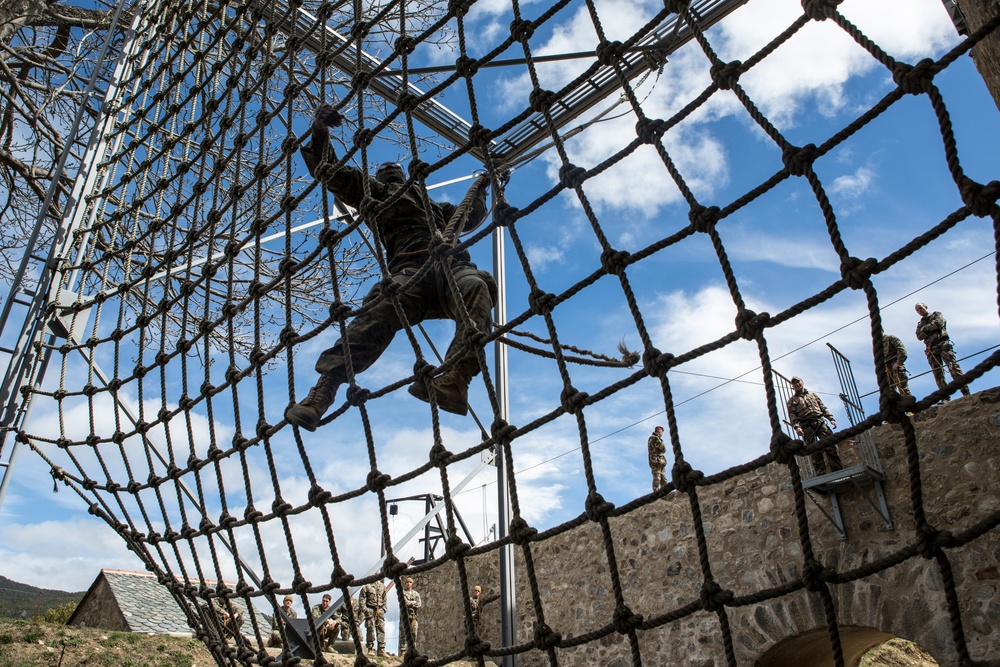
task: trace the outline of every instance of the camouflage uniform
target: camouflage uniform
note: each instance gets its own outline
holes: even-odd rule
[[[907,351],[902,341],[896,336],[886,333],[883,337],[883,347],[886,371],[891,383],[900,395],[906,396],[911,395],[908,385],[908,375],[904,363],[907,358]]]
[[[339,621],[340,640],[351,640],[350,625],[350,616],[348,612],[348,604],[354,610],[355,628],[356,633],[361,639],[360,620],[359,613],[360,605],[357,599],[348,598],[338,610],[336,615]]]
[[[832,436],[832,431],[823,418],[835,421],[833,415],[818,396],[802,387],[787,400],[787,410],[792,426],[803,431],[803,440],[806,445],[811,444],[822,438]],[[827,460],[831,471],[843,468],[836,445],[830,445],[821,451],[813,454],[809,457],[818,476],[827,473]]]
[[[403,591],[404,604],[407,614],[409,622],[411,634],[415,642],[418,629],[418,611],[422,605],[420,594],[415,590],[412,589]]]
[[[214,598],[212,606],[224,635],[235,639],[239,636],[239,632],[244,620],[241,611],[233,605],[231,613],[225,601],[219,598]]]
[[[648,451],[648,460],[652,475],[652,489],[654,492],[666,484],[665,467],[666,469],[666,458],[665,456],[666,448],[661,436],[655,431],[649,436],[647,445]]]
[[[322,623],[318,628],[321,650],[332,649],[333,643],[337,640],[339,631],[339,617],[335,612],[331,617]],[[321,604],[317,604],[312,607],[310,613],[313,619],[317,619],[329,609],[329,605],[325,610]]]
[[[499,599],[499,594],[492,595],[485,598],[478,597],[474,594],[479,592],[481,588],[477,586],[474,593],[470,598],[470,603],[475,630],[476,634],[481,634],[482,607],[491,602]]]
[[[947,384],[943,368],[947,366],[953,380],[959,380],[965,375],[960,367],[947,331],[945,318],[941,313],[935,311],[921,317],[916,328],[916,338],[925,343],[925,353],[938,387],[943,389]],[[968,386],[963,385],[960,392],[967,397],[970,393]]]
[[[282,648],[283,642],[281,633],[281,629],[285,623],[280,611],[274,617],[272,628],[273,628],[268,641],[268,646]],[[293,608],[289,608],[286,610],[282,607],[287,617],[291,619],[297,618],[297,614]]]
[[[443,231],[456,208],[453,204],[435,202],[420,196],[417,185],[413,185],[375,219],[367,221],[384,247],[391,282],[405,284],[430,257],[429,249],[435,232]],[[403,325],[395,305],[388,299],[377,300],[384,288],[381,282],[364,298],[365,309],[347,325],[345,337],[349,344],[354,373],[358,374],[370,367],[386,349]],[[459,305],[451,298],[446,269],[436,264],[419,281],[398,292],[398,303],[408,324],[412,326],[426,319],[451,319],[458,322],[462,314]],[[490,332],[492,325],[491,311],[496,294],[496,283],[488,272],[478,270],[467,251],[452,255],[451,272],[470,317],[480,332]],[[392,183],[384,184],[356,168],[344,166],[327,176],[324,186],[346,204],[358,209],[363,201],[366,181],[376,205],[397,195],[402,186]],[[468,381],[480,371],[474,348],[464,348],[462,332],[459,326],[445,358],[459,357],[454,370]],[[316,364],[317,372],[330,375],[340,385],[347,380],[344,339],[322,353]],[[323,146],[310,143],[302,148],[302,155],[311,174],[316,177],[325,164],[322,160]],[[486,192],[480,187],[468,218],[467,230],[478,226],[486,216]],[[332,158],[333,150],[327,142],[328,159]]]
[[[379,654],[384,656],[385,648],[385,628],[384,619],[387,608],[387,596],[383,582],[379,580],[365,585],[361,589],[359,596],[360,607],[364,616],[366,633],[366,646],[370,654],[377,640]]]

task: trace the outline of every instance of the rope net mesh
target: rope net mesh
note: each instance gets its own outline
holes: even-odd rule
[[[998,515],[945,541],[923,511],[913,418],[950,393],[942,389],[915,401],[899,398],[884,370],[878,278],[972,217],[1000,223],[997,181],[982,184],[965,175],[938,76],[1000,25],[998,16],[935,61],[898,62],[851,23],[833,1],[805,0],[799,17],[741,61],[724,62],[715,51],[705,3],[669,1],[625,40],[609,39],[596,4],[586,2],[595,56],[560,82],[544,73],[535,34],[576,8],[564,0],[544,7],[513,2],[510,29],[469,49],[465,23],[474,3],[395,0],[383,3],[139,3],[124,17],[133,21],[96,133],[99,153],[77,179],[83,195],[58,265],[46,317],[60,317],[74,333],[62,340],[39,334],[34,348],[52,352],[49,382],[23,390],[58,416],[58,424],[26,422],[18,437],[49,462],[53,475],[113,528],[177,599],[219,663],[267,663],[263,650],[225,638],[208,617],[211,600],[238,598],[276,614],[280,595],[348,594],[360,584],[455,563],[466,598],[471,587],[463,560],[513,544],[522,557],[535,633],[504,650],[479,644],[468,608],[462,610],[469,638],[462,654],[423,662],[412,652],[407,664],[437,664],[514,653],[541,655],[544,664],[560,664],[560,649],[618,632],[626,638],[630,663],[643,664],[640,633],[707,611],[719,618],[717,636],[729,665],[737,664],[726,610],[807,589],[823,599],[835,665],[844,664],[830,587],[922,556],[946,581],[956,663],[970,664],[948,553],[997,527]],[[416,188],[484,167],[492,188],[492,218],[459,245],[487,264],[492,234],[502,228],[514,252],[507,269],[524,292],[509,299],[510,321],[468,337],[481,362],[470,396],[479,429],[451,422],[436,407],[409,400],[405,390],[428,366],[442,363],[410,323],[394,343],[410,359],[355,375],[314,435],[292,428],[282,415],[315,380],[315,354],[372,302],[361,302],[366,289],[387,274],[386,258],[362,221],[378,210],[344,211],[305,170],[298,149],[309,140],[311,112],[325,101],[345,115],[345,126],[333,132],[337,165],[355,164],[369,174],[384,160],[407,161],[407,182]],[[787,435],[768,342],[771,332],[811,309],[853,293],[864,300],[871,331],[879,411],[834,437],[841,443],[885,421],[904,425],[916,532],[906,547],[848,575],[822,567],[811,537],[802,474],[803,444]],[[823,165],[898,105],[920,103],[933,113],[942,150],[941,174],[953,183],[957,206],[883,258],[854,257],[823,178]],[[765,116],[740,80],[815,21],[835,27],[877,63],[886,80],[884,94],[846,126],[798,144]],[[737,591],[737,582],[716,582],[698,499],[704,488],[776,462],[788,470],[802,550],[798,579],[766,591]],[[724,241],[726,221],[784,187],[815,203],[813,221],[825,226],[842,277],[773,314],[752,312]],[[741,346],[755,349],[770,435],[766,454],[706,477],[687,462],[690,454],[671,379],[705,356]],[[673,492],[689,496],[701,570],[702,593],[643,619],[632,611],[619,577],[610,520],[651,504]],[[619,508],[604,499],[590,433],[604,405],[644,382],[660,387],[671,467],[666,487]],[[633,286],[657,253],[714,256],[731,298],[733,326],[689,349],[658,350]],[[533,545],[590,521],[601,530],[616,614],[572,639],[548,624],[532,561]],[[717,95],[741,106],[758,135],[746,192],[731,201],[703,201],[678,155],[677,133]],[[655,242],[625,251],[613,243],[620,220],[602,215],[587,193],[602,174],[641,151],[656,152],[663,188],[676,188],[684,214],[668,219]],[[543,438],[556,423],[577,433],[580,445],[565,483],[580,487],[578,517],[538,533],[519,493],[519,443]],[[512,519],[508,537],[468,549],[455,512],[456,480],[492,450],[506,461]],[[386,500],[414,480],[443,496],[447,552],[431,562],[409,567],[397,551]],[[666,26],[687,35],[709,81],[660,119],[644,111],[642,80],[668,64],[661,50],[641,47]],[[560,120],[572,96],[601,77],[635,127],[602,160],[574,165],[571,139],[592,130],[585,118]],[[582,214],[595,251],[574,261],[574,270],[540,281],[525,234],[570,199]],[[573,348],[575,320],[566,307],[582,300],[592,309],[621,307],[639,354],[621,360]],[[526,424],[505,417],[492,363],[496,341],[535,364],[531,380],[512,374],[511,387],[529,381],[546,396]],[[482,117],[484,71],[501,57],[512,59],[533,90],[524,104],[491,130]],[[403,468],[385,451],[406,400],[429,422],[429,440],[409,442],[424,462]],[[345,525],[361,517],[381,537],[386,558],[369,573],[345,565]],[[517,167],[544,153],[558,180],[533,200],[519,197]],[[410,60],[447,52],[442,73],[410,72]],[[367,465],[330,466],[347,450],[367,452]],[[978,379],[1000,360],[994,353],[967,370],[966,381]],[[428,129],[428,108],[465,139]],[[269,631],[253,616],[244,632],[263,644]],[[455,251],[447,246],[432,261],[445,263]],[[469,123],[442,113],[440,99]],[[515,336],[522,327],[535,331],[527,342]]]

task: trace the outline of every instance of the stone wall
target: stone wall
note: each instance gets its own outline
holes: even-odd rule
[[[131,631],[122,614],[119,606],[115,599],[106,579],[102,575],[95,584],[94,590],[81,601],[82,607],[74,613],[71,624],[85,627],[100,628],[112,631]]]
[[[774,463],[724,483],[698,489],[712,571],[719,584],[741,598],[797,578],[803,561],[788,469]],[[1000,389],[994,389],[936,407],[912,419],[917,438],[924,508],[930,523],[956,533],[1000,511],[1000,496],[996,488],[1000,460]],[[614,667],[633,665],[628,636],[609,631],[615,603],[607,553],[598,524],[590,522],[531,546],[545,622],[566,640],[604,629],[604,637],[578,647],[558,649],[560,664]],[[894,635],[919,643],[943,665],[957,664],[941,571],[936,561],[916,556],[884,571],[847,584],[830,585],[848,664],[868,647]],[[698,601],[703,578],[693,527],[692,507],[686,495],[674,494],[611,521],[614,552],[626,604],[647,622],[664,619],[664,614]],[[886,488],[894,529],[887,530],[862,490],[839,494],[848,536],[844,541],[812,501],[806,501],[814,553],[820,562],[843,573],[915,543],[910,485],[901,426],[885,425],[872,430],[888,477]],[[800,590],[767,602],[726,609],[738,665],[807,664],[800,659],[787,662],[779,656],[812,655],[808,665],[832,664],[821,597]],[[1000,534],[996,527],[966,547],[946,551],[956,583],[965,634],[973,659],[1000,660]],[[698,611],[639,634],[638,646],[644,665],[684,665],[692,667],[727,664],[717,614]],[[419,641],[421,650],[436,658],[462,651],[466,640],[464,607],[456,564],[450,563],[414,578],[424,600]],[[535,616],[520,551],[515,566],[517,581],[518,641],[531,641]],[[494,551],[465,561],[470,586],[480,583],[486,593],[497,591],[497,555]],[[498,603],[484,609],[482,636],[494,647],[500,646]],[[519,667],[549,664],[545,654],[536,650],[521,655]],[[841,451],[848,465],[852,452]]]
[[[996,30],[973,48],[972,55],[977,67],[984,79],[999,109],[1000,107],[1000,30]],[[1000,14],[1000,0],[957,0],[958,5],[968,25],[969,33],[974,32],[985,23]]]

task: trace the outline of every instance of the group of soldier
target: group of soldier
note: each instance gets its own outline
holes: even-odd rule
[[[917,340],[924,343],[926,356],[937,385],[942,390],[948,385],[943,369],[947,368],[954,381],[959,381],[964,377],[947,330],[946,318],[938,311],[930,312],[925,303],[916,303],[915,310],[920,317],[915,332]],[[789,421],[797,434],[808,444],[831,435],[837,421],[818,395],[807,390],[802,379],[796,376],[790,379],[792,393],[786,404]],[[886,334],[882,337],[885,368],[890,384],[901,396],[911,396],[905,364],[907,357],[906,347],[897,335]],[[665,445],[662,439],[663,426],[656,426],[647,443],[648,460],[652,475],[652,487],[654,492],[666,485],[665,469],[666,465]],[[817,476],[843,468],[836,446],[831,446],[809,456]],[[967,385],[960,385],[962,395],[969,395],[970,391]]]
[[[337,610],[318,626],[320,648],[324,651],[333,651],[336,640],[351,640],[349,604],[354,613],[356,635],[362,636],[360,624],[364,621],[366,653],[382,657],[386,656],[385,623],[385,614],[387,610],[387,589],[380,579],[362,586],[356,599],[347,599]],[[404,634],[406,647],[411,647],[417,636],[419,611],[422,607],[421,595],[413,588],[413,579],[408,577],[404,581],[403,597],[405,616],[410,631]],[[284,598],[280,613],[276,615],[268,645],[279,648],[283,645],[282,632],[284,618],[293,619],[299,617],[293,608],[294,598],[289,595]],[[495,595],[481,598],[481,587],[476,585],[469,599],[476,633],[480,631],[483,606],[499,597]],[[310,611],[311,618],[319,619],[328,613],[332,600],[331,594],[324,594],[320,603],[313,606]]]

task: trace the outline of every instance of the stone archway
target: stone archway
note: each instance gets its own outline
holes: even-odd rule
[[[817,628],[788,638],[771,647],[755,663],[755,667],[834,667],[827,628]],[[856,667],[867,652],[889,640],[895,636],[873,628],[852,626],[840,627],[840,636],[845,666]]]

